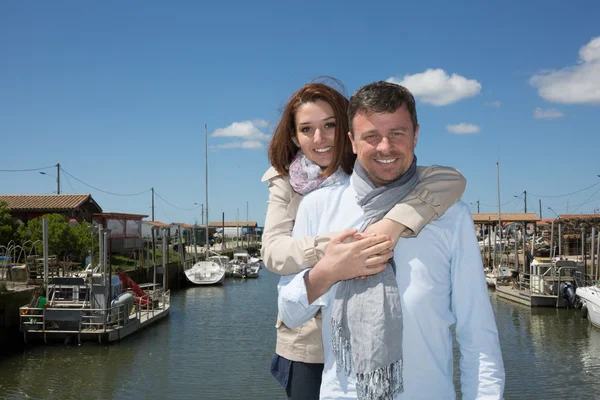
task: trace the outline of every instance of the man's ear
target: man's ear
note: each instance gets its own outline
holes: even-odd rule
[[[413,150],[417,147],[418,139],[418,137],[420,125],[417,125],[414,134],[414,139]]]
[[[352,149],[354,154],[358,154],[357,153],[356,147],[352,132],[350,130],[348,133],[348,136],[350,140],[352,145]]]

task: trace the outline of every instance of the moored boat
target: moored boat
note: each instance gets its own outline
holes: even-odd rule
[[[167,316],[170,309],[170,291],[153,284],[145,291],[123,272],[109,277],[107,266],[107,239],[111,229],[102,229],[100,225],[99,232],[105,243],[101,246],[100,273],[94,273],[94,268],[90,268],[83,276],[48,277],[48,265],[46,253],[44,273],[45,283],[34,295],[28,305],[20,307],[20,329],[26,342],[30,340],[41,339],[45,342],[57,340],[68,341],[75,339],[79,342],[89,340],[96,340],[100,342],[111,342],[120,340],[138,331]],[[44,219],[44,230],[48,225]]]
[[[600,329],[600,286],[596,283],[585,286],[581,286],[576,289],[576,294],[581,304],[581,316],[589,319],[590,324]]]
[[[188,281],[196,285],[207,285],[222,284],[224,280],[226,271],[225,265],[223,263],[223,258],[217,254],[216,256],[208,257],[207,260],[195,263],[192,267],[185,269],[184,273]]]

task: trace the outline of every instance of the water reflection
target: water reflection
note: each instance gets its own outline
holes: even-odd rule
[[[600,333],[592,329],[586,320],[581,320],[577,311],[551,308],[531,308],[499,299],[493,293],[491,297],[498,325],[507,379],[505,393],[505,399],[531,398],[535,399],[564,398],[588,397],[600,388],[600,366],[599,359]]]
[[[277,277],[263,270],[258,280],[227,280],[224,286],[206,287],[192,287],[172,294],[171,316],[156,325],[118,344],[102,345],[87,343],[80,345],[27,346],[23,352],[0,361],[0,398],[21,399],[29,398],[46,399],[128,399],[132,397],[152,399],[285,399],[284,393],[268,372],[270,358],[275,345],[276,286]],[[505,399],[592,398],[600,389],[600,331],[592,328],[573,310],[527,307],[500,299],[491,291],[490,296],[497,321],[507,376]],[[455,382],[459,391],[458,349],[455,348]]]

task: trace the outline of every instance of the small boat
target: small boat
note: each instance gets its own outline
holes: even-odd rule
[[[514,278],[509,285],[500,285],[500,276],[497,277],[496,292],[498,297],[513,301],[532,307],[546,307],[569,308],[576,307],[576,299],[577,277],[583,274],[584,264],[571,260],[558,259],[544,260],[535,259],[530,263],[530,273],[520,273],[518,277]]]
[[[258,278],[260,267],[260,263],[256,262],[255,263],[251,263],[246,265],[246,278]]]
[[[240,278],[245,279],[247,276],[247,271],[246,264],[232,264],[231,267],[231,276],[235,278]]]
[[[247,251],[243,250],[238,250],[233,253],[233,259],[229,262],[228,267],[231,276],[235,278],[247,278],[247,267],[250,262],[250,256]]]
[[[576,290],[576,294],[581,304],[581,316],[584,318],[588,318],[592,326],[600,328],[600,284],[590,281],[584,286],[583,282]]]
[[[226,271],[225,264],[223,264],[222,259],[217,253],[215,256],[208,257],[206,261],[200,261],[196,263],[190,268],[186,269],[184,273],[188,281],[197,285],[207,285],[222,284],[224,280]]]
[[[506,267],[495,267],[491,270],[488,268],[484,269],[486,282],[487,286],[491,288],[495,288],[499,285],[507,285],[510,283],[511,273],[510,269]]]

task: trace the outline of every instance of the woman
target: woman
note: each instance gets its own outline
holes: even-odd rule
[[[296,274],[303,268],[314,265],[335,247],[325,249],[331,238],[339,239],[339,232],[316,237],[291,238],[296,212],[302,196],[320,187],[336,184],[351,174],[355,159],[348,136],[349,126],[346,115],[348,100],[336,90],[322,83],[309,83],[292,95],[286,105],[269,146],[269,159],[272,166],[261,179],[269,182],[269,202],[265,224],[261,253],[266,266],[270,271],[282,275]],[[420,167],[419,172],[420,184],[380,221],[370,226],[364,234],[355,236],[358,241],[352,245],[366,257],[361,261],[375,267],[390,258],[394,243],[402,236],[417,235],[426,223],[440,216],[462,196],[466,181],[459,172],[450,168],[436,167],[424,168]],[[320,313],[315,318],[298,329],[288,329],[278,318],[276,355],[273,360],[272,372],[284,387],[289,399],[318,399],[323,363]],[[371,244],[361,240],[371,234],[378,235],[370,240]],[[358,262],[350,257],[341,262]]]

